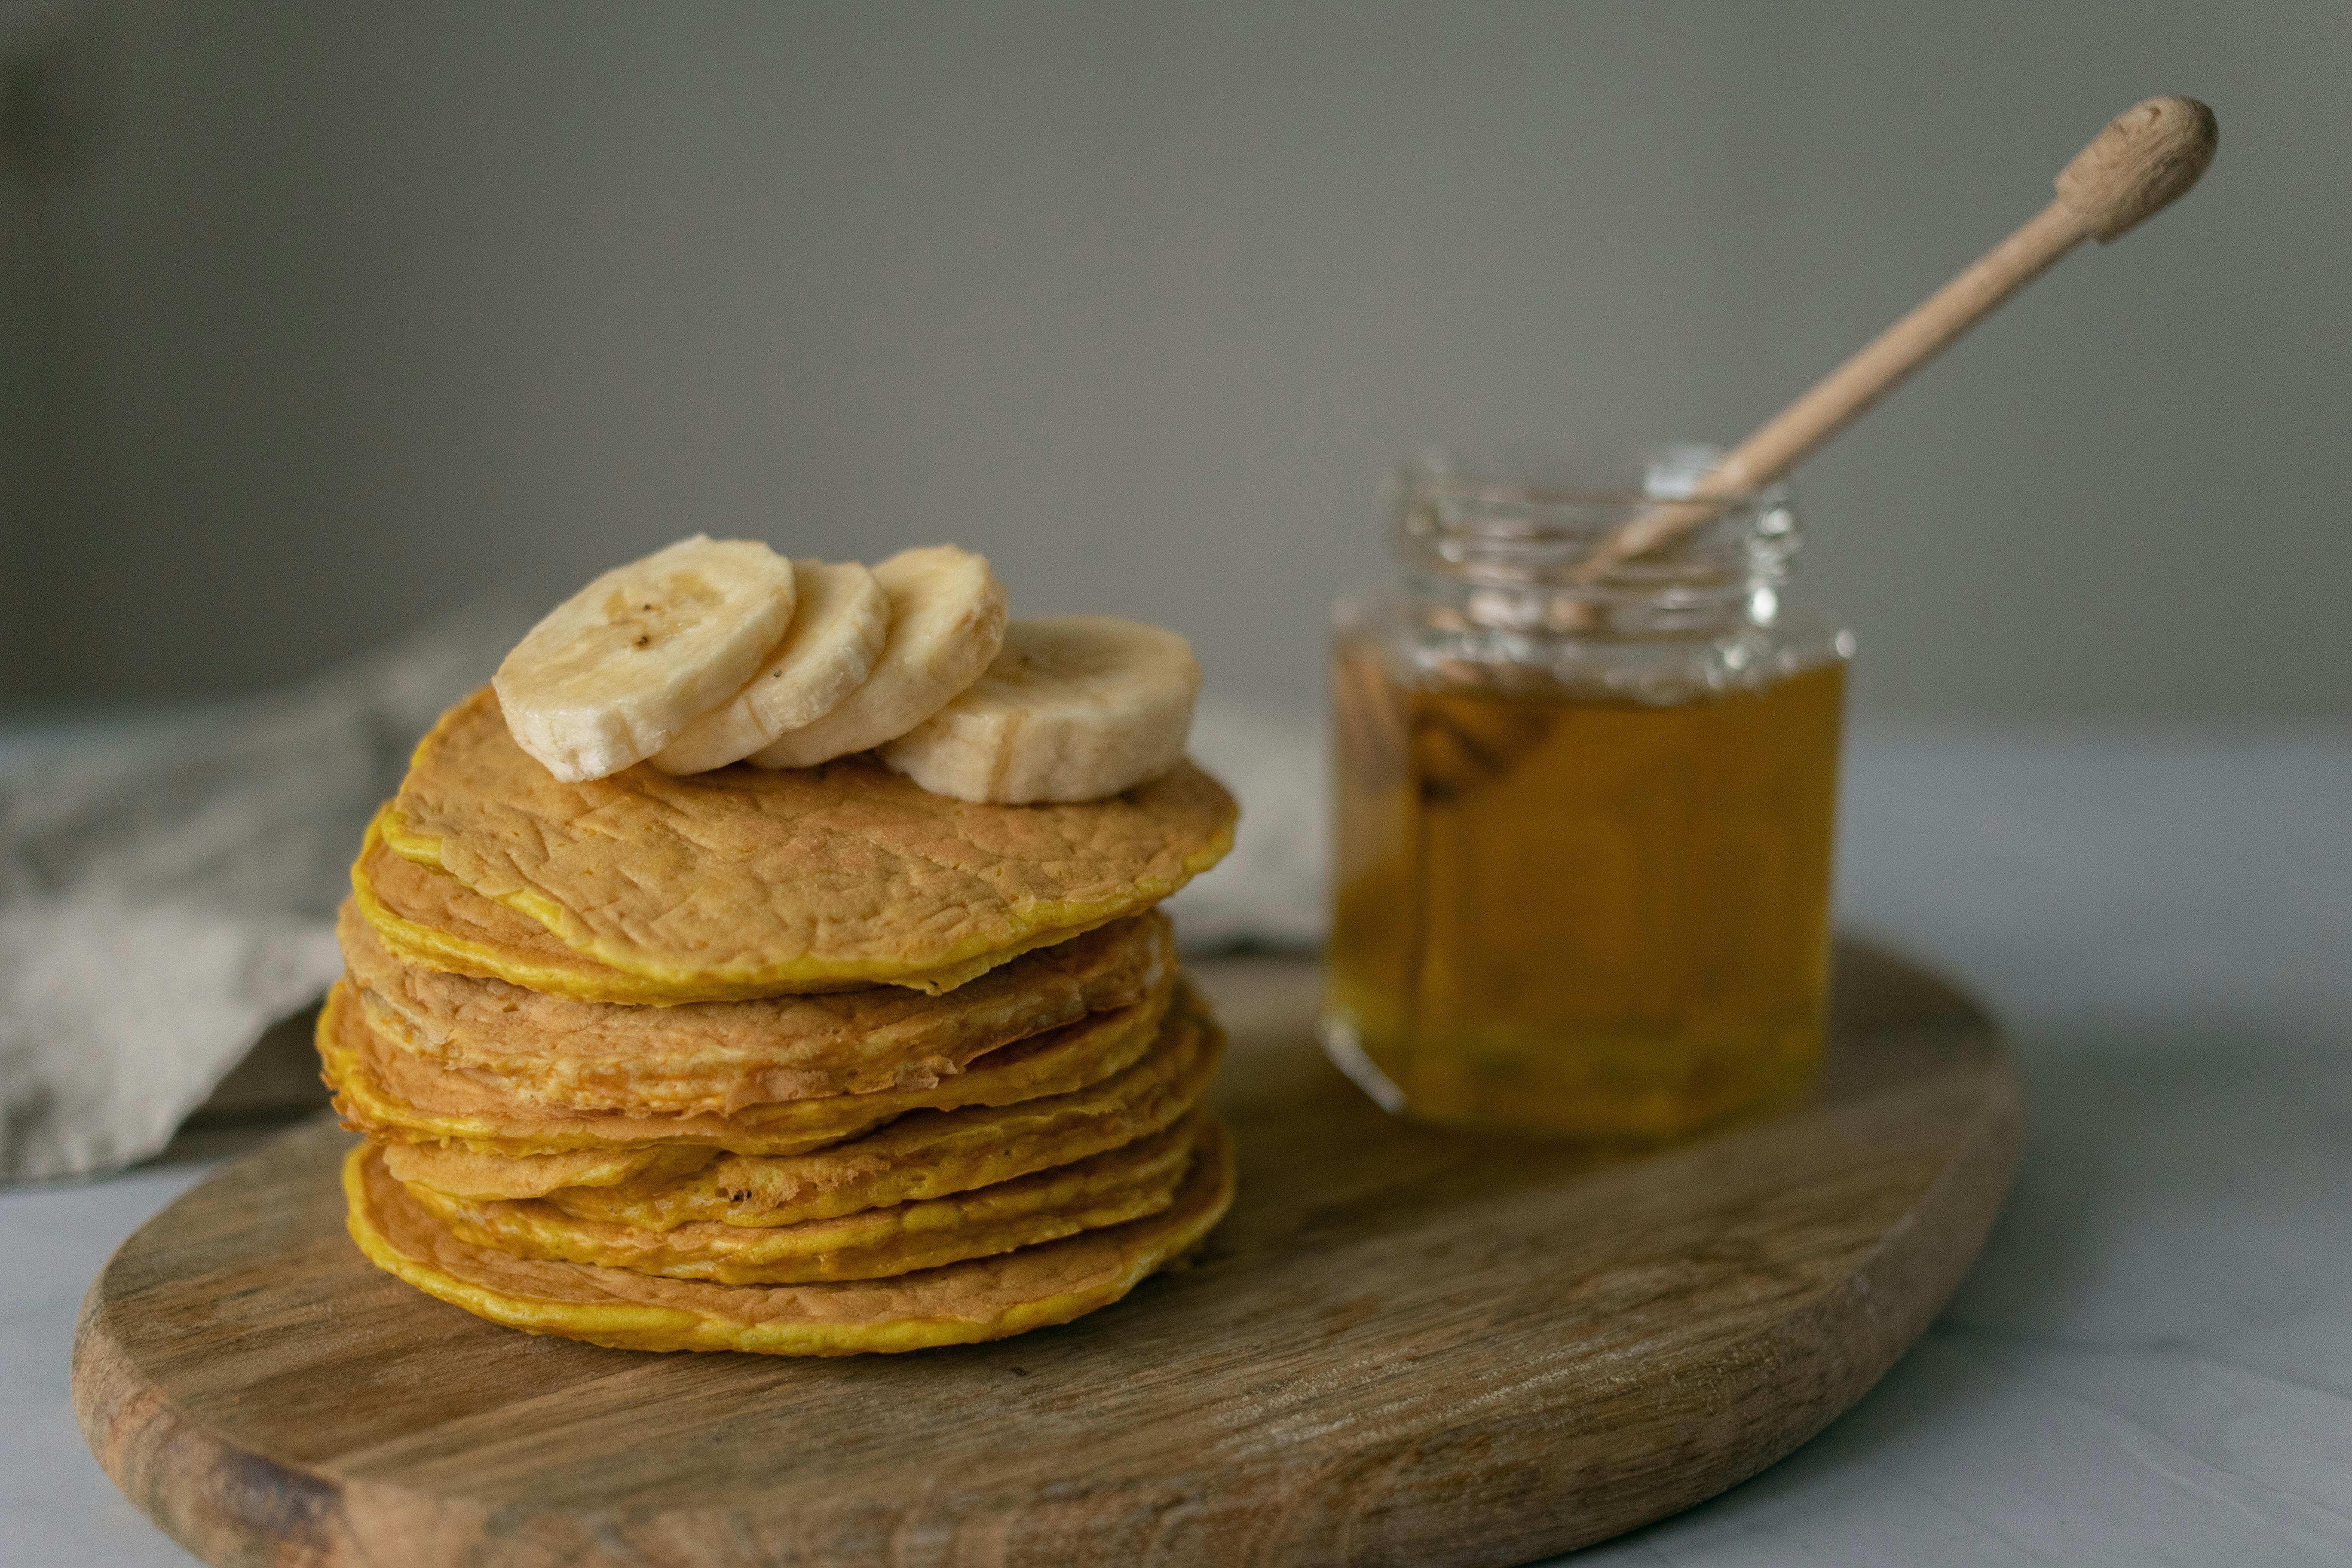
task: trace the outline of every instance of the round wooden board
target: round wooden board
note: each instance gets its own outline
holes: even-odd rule
[[[1486,1144],[1393,1121],[1358,1094],[1309,1044],[1313,968],[1263,961],[1208,965],[1203,979],[1235,1038],[1217,1098],[1242,1141],[1242,1197],[1197,1264],[1076,1323],[990,1345],[832,1361],[629,1353],[505,1331],[425,1297],[368,1267],[344,1235],[335,1166],[348,1137],[329,1124],[300,1129],[198,1186],[127,1241],[89,1291],[76,1339],[74,1394],[84,1430],[109,1474],[163,1528],[215,1564],[590,1565],[1509,1564],[1607,1537],[1706,1499],[1787,1454],[1862,1395],[1924,1328],[1973,1260],[2010,1182],[2021,1117],[2013,1069],[1987,1021],[1954,991],[1881,954],[1842,949],[1831,1062],[1806,1104],[1666,1154],[1608,1163],[1545,1146]]]

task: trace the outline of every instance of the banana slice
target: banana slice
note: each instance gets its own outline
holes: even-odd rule
[[[1117,794],[1169,770],[1183,755],[1202,674],[1186,638],[1161,628],[1108,616],[1081,616],[1014,621],[1007,628],[1003,650],[984,675],[923,724],[879,750],[884,762],[927,790],[969,801],[1009,804],[1098,799]]]
[[[806,767],[871,748],[905,733],[935,713],[982,675],[1003,645],[1006,596],[984,558],[950,545],[905,551],[872,569],[890,602],[892,616],[887,646],[866,680],[830,711],[809,724],[789,731],[749,758],[758,765],[772,768]]]
[[[785,637],[740,690],[719,707],[697,718],[669,744],[648,759],[653,766],[674,774],[705,772],[742,759],[792,730],[805,726],[835,708],[869,676],[886,644],[891,621],[890,600],[871,572],[856,563],[829,563],[808,560],[793,563],[798,605]]]
[[[600,576],[541,620],[503,660],[493,681],[507,722],[517,743],[562,781],[578,782],[607,776],[662,750],[696,719],[740,688],[785,634],[794,608],[793,566],[762,543],[696,535]]]

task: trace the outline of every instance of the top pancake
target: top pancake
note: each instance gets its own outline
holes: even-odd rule
[[[642,764],[604,780],[562,784],[515,745],[488,688],[450,710],[419,746],[407,779],[382,822],[383,841],[408,860],[441,870],[469,889],[532,918],[567,948],[686,997],[891,984],[940,993],[1022,952],[1147,909],[1223,857],[1231,845],[1235,806],[1223,787],[1190,763],[1111,799],[1073,804],[995,806],[933,795],[862,755],[807,770],[768,771],[741,765],[675,778]]]

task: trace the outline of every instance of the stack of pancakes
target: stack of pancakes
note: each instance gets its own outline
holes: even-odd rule
[[[835,1355],[984,1340],[1066,1321],[1109,1302],[1197,1245],[1232,1200],[1231,1142],[1201,1104],[1223,1037],[1178,969],[1170,921],[1152,907],[1229,847],[1235,809],[1224,790],[1189,763],[1109,799],[1055,805],[978,805],[931,795],[863,756],[780,773],[736,766],[679,778],[641,766],[591,783],[563,784],[519,750],[487,689],[446,715],[367,836],[338,929],[348,967],[321,1014],[318,1046],[345,1124],[368,1134],[345,1168],[352,1234],[373,1262],[420,1289],[497,1322],[617,1346]]]

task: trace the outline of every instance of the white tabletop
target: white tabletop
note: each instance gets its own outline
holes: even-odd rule
[[[1788,1460],[1710,1504],[1586,1554],[1579,1563],[1678,1565],[2132,1563],[2341,1564],[2352,1561],[2352,735],[2048,735],[1988,731],[1864,733],[1852,749],[1840,877],[1845,924],[1925,959],[1970,986],[2009,1026],[2027,1078],[2031,1124],[2017,1191],[1981,1261],[1929,1335],[1861,1405]],[[79,1296],[115,1243],[204,1172],[195,1163],[72,1188],[0,1194],[0,1564],[184,1564],[191,1561],[119,1498],[84,1450],[68,1405],[67,1352]]]

